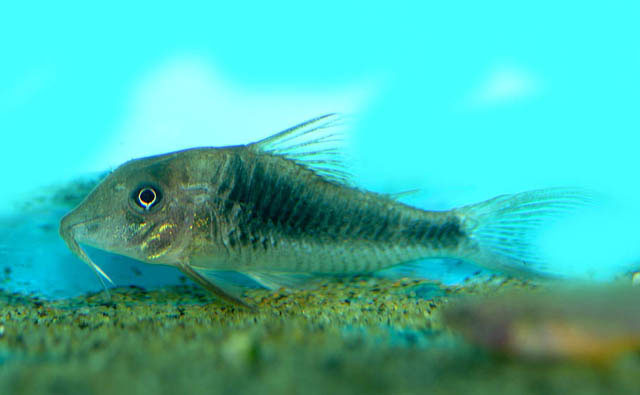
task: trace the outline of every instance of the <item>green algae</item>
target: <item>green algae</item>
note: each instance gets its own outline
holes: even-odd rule
[[[138,288],[113,289],[110,300],[102,293],[62,301],[48,302],[20,295],[0,293],[0,394],[216,393],[451,393],[490,393],[503,392],[534,393],[635,391],[640,381],[636,373],[640,363],[638,353],[632,352],[606,367],[563,361],[536,363],[494,355],[466,343],[441,323],[437,311],[452,298],[529,285],[513,282],[449,288],[425,281],[362,278],[352,280],[330,281],[312,289],[295,292],[248,290],[245,297],[260,307],[257,313],[222,304],[201,289],[186,285],[148,291]]]

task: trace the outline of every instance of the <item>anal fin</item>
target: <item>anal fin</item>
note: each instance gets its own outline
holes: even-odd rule
[[[201,272],[187,264],[182,264],[178,266],[181,271],[195,282],[218,297],[231,304],[244,307],[252,311],[258,310],[255,306],[246,302],[234,293],[230,287],[224,288],[219,281],[217,283],[213,277],[214,276],[206,276],[206,272]]]

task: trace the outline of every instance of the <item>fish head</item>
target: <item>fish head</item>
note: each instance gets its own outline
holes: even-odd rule
[[[74,209],[61,219],[60,234],[72,252],[87,263],[103,277],[108,278],[91,260],[78,244],[83,244],[106,251],[126,256],[149,263],[175,264],[179,262],[184,236],[189,227],[188,203],[184,202],[180,193],[182,181],[188,181],[188,171],[178,153],[173,153],[159,156],[132,160],[122,165],[111,173]]]

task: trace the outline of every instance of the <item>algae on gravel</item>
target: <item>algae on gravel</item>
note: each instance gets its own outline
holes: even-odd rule
[[[358,278],[351,280],[332,280],[312,289],[293,292],[275,292],[256,289],[247,291],[246,297],[260,307],[257,313],[222,304],[204,290],[191,286],[180,286],[148,291],[138,288],[113,289],[110,300],[103,293],[62,301],[49,302],[13,294],[0,293],[0,394],[218,393],[446,393],[450,392],[477,393],[557,393],[571,391],[601,392],[610,391],[630,392],[638,389],[640,360],[635,351],[607,367],[565,362],[535,363],[493,355],[469,345],[443,327],[436,312],[448,300],[461,294],[482,292],[482,287],[490,287],[491,292],[508,284],[447,288],[427,281]]]

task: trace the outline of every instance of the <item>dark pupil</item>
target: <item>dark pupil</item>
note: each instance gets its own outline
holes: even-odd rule
[[[146,209],[150,206],[155,202],[156,198],[156,194],[154,190],[149,188],[144,188],[146,189],[141,190],[139,194],[139,200],[142,206],[143,205]]]

